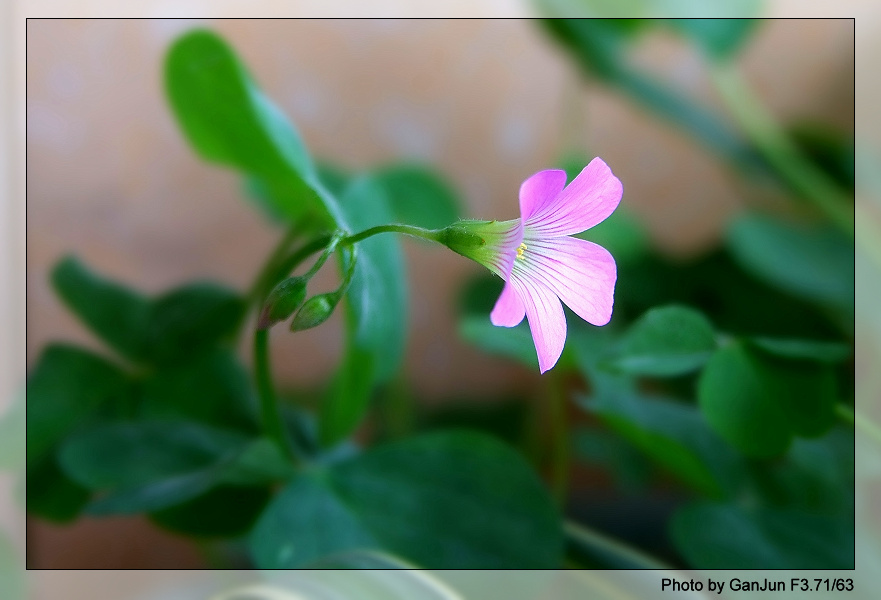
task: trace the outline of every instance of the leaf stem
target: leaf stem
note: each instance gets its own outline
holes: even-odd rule
[[[751,141],[768,162],[794,191],[812,203],[848,235],[854,237],[854,213],[848,195],[807,159],[756,97],[752,93],[732,62],[710,64],[711,80],[729,110],[740,124]]]
[[[569,478],[570,460],[570,442],[566,412],[566,400],[560,375],[555,371],[550,374],[549,381],[550,408],[551,412],[552,446],[551,487],[554,496],[560,506],[564,506],[567,499]]]
[[[402,224],[389,224],[373,227],[352,235],[342,238],[339,242],[339,246],[346,246],[351,245],[375,235],[388,232],[396,233],[400,233],[436,242],[441,243],[441,230],[431,230],[414,226]]]
[[[256,382],[260,401],[261,418],[265,432],[274,440],[285,454],[293,460],[295,456],[289,439],[282,421],[280,409],[273,385],[269,360],[268,337],[268,329],[257,329],[254,335],[254,357]]]
[[[848,406],[839,402],[835,408],[837,416],[844,422],[860,430],[875,442],[881,445],[881,427],[872,421]]]

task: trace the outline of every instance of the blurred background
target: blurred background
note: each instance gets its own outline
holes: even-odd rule
[[[13,228],[9,238],[26,244],[27,361],[30,366],[48,340],[65,339],[93,348],[99,345],[54,296],[48,281],[49,268],[65,253],[74,252],[97,271],[151,294],[195,277],[211,277],[243,290],[281,232],[249,204],[238,175],[201,162],[189,148],[174,122],[161,88],[161,61],[171,39],[193,26],[207,26],[221,33],[239,53],[261,87],[296,123],[313,155],[352,170],[416,158],[438,169],[458,193],[461,217],[515,218],[519,183],[529,175],[577,155],[602,157],[624,183],[623,204],[661,254],[674,262],[694,259],[718,244],[727,221],[745,204],[770,208],[787,203],[777,186],[742,178],[689,137],[596,80],[588,80],[541,28],[527,21],[191,21],[29,21],[27,25],[27,242]],[[463,286],[482,272],[480,267],[448,252],[409,241],[405,243],[412,304],[403,380],[421,404],[435,407],[465,395],[491,403],[514,395],[541,398],[546,388],[535,371],[480,351],[460,337],[457,313]],[[738,60],[746,79],[780,123],[818,122],[847,135],[854,134],[854,22],[850,20],[778,20],[760,23]],[[138,518],[85,519],[64,527],[33,521],[28,528],[28,567],[176,568],[206,565],[200,547]],[[281,383],[305,390],[328,378],[341,352],[341,320],[338,314],[320,328],[294,336],[283,329],[272,333],[273,367]],[[697,52],[669,30],[654,29],[628,50],[632,63],[724,113]],[[857,335],[857,375],[872,369],[878,341]],[[603,489],[613,484],[595,471],[580,473],[579,485],[594,490],[602,508]],[[857,132],[861,150],[877,149],[877,122]],[[0,505],[4,524],[14,522],[11,494]],[[857,396],[877,407],[874,387]],[[785,4],[771,4],[768,13],[785,10]],[[517,15],[532,9],[508,6]],[[876,50],[867,37],[861,48]],[[878,474],[875,462],[865,473]]]

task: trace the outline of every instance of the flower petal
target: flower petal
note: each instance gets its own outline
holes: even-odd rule
[[[551,203],[565,187],[567,177],[565,171],[559,170],[543,170],[531,176],[521,184],[519,195],[521,218],[525,221]]]
[[[501,294],[496,303],[490,315],[491,322],[496,326],[513,327],[519,324],[523,319],[525,315],[525,307],[517,292],[513,289],[510,283],[506,283]]]
[[[613,174],[604,161],[598,157],[593,159],[571,183],[551,201],[527,218],[524,213],[524,225],[536,233],[545,236],[556,237],[575,234],[587,230],[606,219],[617,207],[621,199],[623,190],[621,182]]]
[[[518,277],[512,273],[510,281],[525,307],[525,311],[537,353],[538,360],[541,374],[545,372],[555,365],[562,353],[565,344],[566,332],[566,320],[560,301],[554,293],[540,282],[525,278]]]
[[[524,239],[528,247],[523,260],[516,260],[514,269],[520,278],[533,278],[548,287],[581,318],[594,325],[601,326],[609,322],[612,312],[617,271],[614,259],[606,249],[592,242],[570,237],[544,239]]]

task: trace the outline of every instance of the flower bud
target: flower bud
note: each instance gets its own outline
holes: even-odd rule
[[[291,331],[299,331],[309,329],[318,326],[328,319],[333,312],[341,296],[338,292],[331,292],[314,296],[308,300],[304,304],[297,313],[291,324]]]
[[[288,318],[302,305],[306,295],[306,287],[307,279],[303,277],[290,277],[280,282],[270,293],[267,298],[257,324],[258,329],[265,329]]]

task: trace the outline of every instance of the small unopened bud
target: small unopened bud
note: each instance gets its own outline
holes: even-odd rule
[[[291,277],[280,282],[270,293],[265,303],[257,324],[258,329],[265,329],[290,317],[302,305],[306,295],[306,279],[302,277]]]
[[[294,318],[291,325],[291,331],[299,331],[309,329],[317,326],[321,324],[329,318],[333,312],[340,298],[340,294],[336,292],[332,292],[314,296],[305,302]]]

